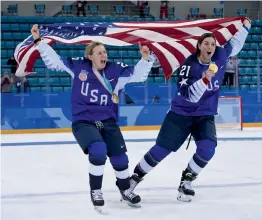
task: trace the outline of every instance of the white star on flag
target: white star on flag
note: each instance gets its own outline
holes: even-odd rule
[[[185,78],[182,78],[182,79],[179,83],[181,87],[184,85],[188,85],[187,82],[188,78],[183,79]]]

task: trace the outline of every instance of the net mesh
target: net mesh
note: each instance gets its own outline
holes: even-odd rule
[[[221,97],[219,98],[218,109],[218,115],[215,117],[216,121],[216,125],[217,129],[242,129],[242,112],[241,97],[235,96],[237,97]]]

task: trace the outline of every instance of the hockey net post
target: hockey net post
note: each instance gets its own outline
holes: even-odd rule
[[[238,129],[243,130],[243,124],[242,105],[242,100],[241,96],[221,96],[219,97],[218,108],[218,115],[215,116],[216,124],[217,129]]]

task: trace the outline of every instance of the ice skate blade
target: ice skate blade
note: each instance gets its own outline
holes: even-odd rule
[[[99,214],[103,215],[107,215],[108,214],[103,208],[103,206],[94,206],[95,212],[96,210]]]
[[[191,202],[192,200],[192,196],[183,194],[184,193],[179,192],[177,198],[178,201],[185,202]]]
[[[140,203],[138,203],[134,204],[130,202],[125,200],[122,198],[121,197],[120,202],[126,203],[128,206],[135,208],[141,208],[141,207]]]

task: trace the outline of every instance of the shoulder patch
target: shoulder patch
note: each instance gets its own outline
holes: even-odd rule
[[[81,81],[86,81],[88,79],[88,75],[89,73],[85,70],[81,70],[79,74],[79,76],[78,76]]]

